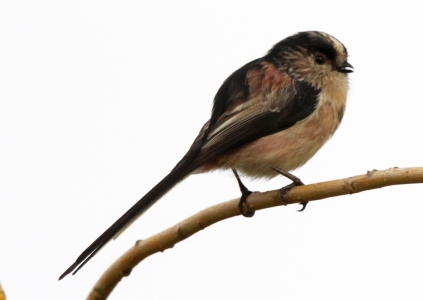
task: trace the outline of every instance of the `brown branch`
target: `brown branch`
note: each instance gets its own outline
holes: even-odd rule
[[[108,268],[92,289],[87,299],[94,300],[106,299],[118,283],[124,276],[128,276],[133,268],[144,259],[153,254],[172,247],[177,243],[187,238],[205,228],[219,221],[239,215],[238,204],[239,199],[235,199],[208,208],[157,234],[143,241],[139,241]],[[343,195],[356,193],[392,185],[423,183],[423,167],[419,168],[394,168],[382,171],[373,170],[364,175],[296,187],[286,193],[283,203],[278,190],[260,193],[254,193],[248,197],[247,206],[249,210],[254,211],[277,206],[318,200]]]
[[[0,285],[0,300],[6,300],[6,296],[1,286],[1,283]]]

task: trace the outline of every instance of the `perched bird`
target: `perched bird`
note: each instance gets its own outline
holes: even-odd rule
[[[218,169],[232,169],[237,177],[243,194],[240,203],[240,210],[243,215],[242,204],[249,192],[241,183],[237,171],[245,175],[257,178],[270,178],[278,175],[277,169],[290,178],[287,172],[303,165],[314,155],[335,132],[341,122],[345,109],[348,87],[348,74],[354,70],[347,60],[347,50],[341,42],[327,33],[313,31],[297,33],[277,43],[266,55],[243,66],[226,79],[216,94],[210,120],[203,127],[187,153],[176,165],[167,176],[154,187],[88,247],[66,271],[60,276],[59,280],[71,272],[75,273],[86,263],[110,240],[114,238],[179,182],[192,174],[205,172]]]

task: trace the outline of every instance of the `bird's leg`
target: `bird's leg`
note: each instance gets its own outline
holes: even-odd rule
[[[250,194],[252,194],[252,193],[242,182],[239,176],[237,171],[234,169],[232,169],[233,172],[237,180],[242,195],[238,204],[238,208],[240,213],[245,217],[250,217],[254,216],[255,212],[253,211],[249,211],[245,212],[244,210],[244,206],[243,206],[247,199]]]
[[[299,179],[299,178],[292,174],[283,170],[277,169],[273,167],[272,168],[273,170],[291,180],[292,180],[292,183],[280,189],[280,196],[283,201],[287,204],[289,204],[285,199],[285,194],[291,189],[296,186],[300,186],[305,184]],[[297,211],[301,212],[304,211],[308,203],[308,201],[307,201],[299,203],[304,206],[299,210]]]

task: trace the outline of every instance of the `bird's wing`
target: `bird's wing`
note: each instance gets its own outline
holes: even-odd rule
[[[195,164],[199,166],[218,158],[232,150],[263,137],[283,130],[292,126],[299,121],[307,117],[315,110],[318,100],[319,90],[302,81],[296,81],[280,71],[272,63],[261,60],[257,60],[251,63],[243,73],[233,74],[224,84],[216,96],[212,117],[209,124],[205,126],[207,133],[200,152],[195,160]],[[232,99],[225,95],[232,95]]]

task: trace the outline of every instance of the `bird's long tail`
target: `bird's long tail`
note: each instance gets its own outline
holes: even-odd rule
[[[91,244],[59,278],[60,280],[72,272],[74,274],[86,264],[100,249],[112,239],[118,235],[127,227],[140,216],[156,202],[179,182],[195,170],[195,166],[192,163],[193,159],[196,155],[195,151],[189,151],[185,157],[179,162],[171,172],[134,205],[112,225]]]

